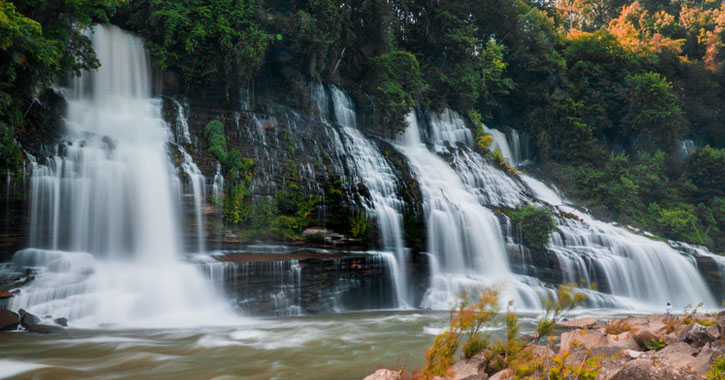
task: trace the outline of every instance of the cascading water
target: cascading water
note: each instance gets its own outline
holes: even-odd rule
[[[372,204],[372,211],[377,220],[382,238],[383,248],[394,253],[394,259],[384,254],[385,259],[391,260],[398,303],[400,307],[408,307],[410,296],[407,284],[406,265],[408,253],[403,241],[402,216],[400,210],[403,202],[397,197],[396,179],[392,170],[375,145],[365,138],[356,127],[356,116],[350,99],[342,90],[332,87],[332,102],[336,119],[343,133],[347,152],[348,166],[355,168],[357,176],[361,177],[370,193]],[[323,107],[319,107],[322,113]]]
[[[399,148],[408,158],[417,175],[424,198],[424,206],[427,222],[428,250],[434,264],[431,267],[431,285],[424,298],[422,306],[432,308],[449,308],[456,300],[456,295],[463,286],[470,285],[493,284],[498,281],[505,281],[510,274],[502,233],[496,217],[479,203],[477,197],[469,191],[452,168],[442,159],[425,147],[421,141],[417,118],[413,113],[407,117],[408,128],[400,140]],[[439,135],[441,141],[455,142],[459,139],[468,139],[462,134],[448,133]]]
[[[102,65],[97,72],[84,73],[67,92],[68,107],[64,143],[46,165],[34,164],[31,180],[31,221],[30,248],[16,253],[13,259],[14,264],[35,269],[38,278],[23,288],[20,295],[11,299],[10,309],[25,308],[36,314],[68,317],[74,326],[95,326],[102,324],[121,326],[178,326],[230,322],[235,320],[221,298],[194,265],[179,262],[177,256],[181,251],[180,230],[175,220],[176,210],[172,188],[173,171],[166,148],[170,132],[161,117],[160,100],[151,98],[149,62],[141,40],[114,26],[97,26],[90,33],[94,49]]]
[[[717,307],[715,300],[698,270],[694,258],[678,251],[668,244],[595,219],[590,215],[568,205],[556,190],[523,173],[520,177],[528,189],[521,191],[512,190],[511,184],[521,187],[518,183],[492,182],[493,187],[503,185],[502,189],[493,192],[507,192],[511,194],[530,193],[534,198],[544,202],[558,212],[574,217],[555,217],[557,227],[547,246],[547,251],[554,254],[563,271],[564,281],[578,283],[588,286],[596,284],[599,290],[590,294],[589,305],[596,307],[616,307],[641,309],[658,309],[668,302],[679,307],[704,302],[711,307]],[[517,141],[508,142],[504,133],[494,134],[494,145],[510,152]],[[468,176],[480,177],[476,170],[467,170]],[[520,199],[521,204],[530,203],[530,196]],[[476,182],[470,180],[466,183],[477,187]],[[705,254],[702,247],[696,253]],[[476,161],[469,158],[467,163]],[[458,169],[467,167],[461,164]],[[467,176],[459,172],[462,178]]]
[[[596,284],[601,291],[618,296],[626,306],[638,309],[656,308],[669,302],[679,307],[703,302],[710,307],[717,307],[715,300],[698,270],[695,262],[674,249],[664,242],[631,232],[624,228],[598,221],[589,215],[567,205],[557,193],[539,181],[523,174],[523,179],[532,190],[535,196],[545,201],[560,211],[577,218],[557,218],[557,230],[553,233],[547,248],[554,253],[564,269],[567,281],[576,282],[584,281],[585,285]]]
[[[205,197],[205,193],[206,183],[205,178],[189,153],[181,146],[177,146],[179,153],[182,157],[182,161],[180,167],[188,179],[188,183],[192,194],[194,211],[196,228],[197,232],[198,251],[203,254],[206,250],[206,237],[205,220],[202,208]]]
[[[177,118],[175,122],[175,131],[176,142],[180,144],[191,144],[192,142],[189,130],[188,123],[188,116],[185,108],[182,104],[175,100],[172,100],[175,106],[177,111]]]
[[[483,124],[484,131],[492,136],[494,140],[490,147],[491,152],[498,150],[506,160],[508,160],[510,164],[517,165],[520,160],[520,149],[518,141],[514,144],[508,144],[508,140],[505,133],[495,129],[489,128]],[[518,134],[516,134],[516,140],[518,140]]]

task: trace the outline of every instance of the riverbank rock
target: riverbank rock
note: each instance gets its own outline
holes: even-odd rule
[[[57,318],[53,320],[55,323],[61,326],[66,327],[68,326],[68,319],[63,317],[59,318]]]
[[[27,329],[34,325],[37,325],[41,323],[41,319],[33,314],[32,314],[28,312],[23,309],[20,309],[19,311],[20,319],[21,317],[20,322],[23,327]]]
[[[660,358],[662,362],[667,363],[667,364],[676,368],[683,369],[692,368],[695,364],[697,355],[699,351],[695,348],[684,342],[680,342],[673,345],[670,345],[657,352],[656,357]]]
[[[556,324],[556,327],[560,329],[591,329],[598,328],[603,326],[601,322],[595,318],[578,318],[560,322]]]
[[[722,311],[718,313],[716,321],[716,325],[721,336],[725,336],[725,311]]]
[[[697,348],[702,348],[706,344],[712,342],[716,338],[709,334],[707,328],[703,326],[698,323],[693,321],[680,335],[680,339],[684,340],[687,343]]]
[[[607,345],[609,341],[606,334],[599,330],[577,330],[573,331],[567,332],[561,334],[561,350],[569,350],[576,346],[581,346],[590,349],[601,347]]]
[[[8,291],[0,291],[0,299],[5,299],[13,297],[18,294],[20,293],[20,289],[14,289],[16,290]]]
[[[652,359],[636,359],[625,363],[621,370],[614,374],[609,380],[702,380],[703,377],[687,372],[678,370],[666,364],[660,363],[656,365]]]
[[[379,369],[374,373],[364,378],[363,380],[400,380],[401,376],[398,372],[386,369]]]
[[[659,337],[648,329],[644,329],[634,334],[633,339],[638,345],[640,349],[645,350],[649,349],[645,346]]]
[[[20,316],[17,314],[9,310],[0,310],[0,331],[12,331],[17,329],[20,322]]]
[[[454,376],[451,380],[485,380],[489,377],[484,373],[488,364],[488,361],[483,353],[478,353],[469,359],[460,361],[454,364],[450,369],[454,371]]]

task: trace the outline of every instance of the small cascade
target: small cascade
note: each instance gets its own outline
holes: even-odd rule
[[[492,136],[494,140],[490,147],[491,152],[498,150],[506,160],[508,160],[510,164],[517,165],[520,161],[520,151],[518,139],[518,133],[515,133],[516,139],[515,144],[509,144],[509,141],[505,133],[499,130],[490,128],[484,125],[483,126],[484,131]]]
[[[174,132],[175,140],[177,144],[191,144],[192,142],[189,130],[188,121],[188,116],[186,112],[186,108],[182,104],[176,100],[172,100],[177,111],[177,118],[175,121]]]
[[[678,140],[679,145],[678,156],[684,160],[696,151],[697,147],[694,141],[695,140],[688,139],[684,140]]]
[[[341,127],[343,138],[343,145],[347,152],[348,167],[355,169],[356,175],[361,178],[370,193],[372,205],[368,208],[376,218],[382,238],[383,248],[394,252],[393,275],[399,307],[408,307],[410,295],[408,290],[406,269],[408,253],[403,240],[402,215],[400,211],[402,207],[402,201],[398,198],[396,184],[397,180],[390,166],[374,144],[366,138],[356,127],[356,117],[350,98],[341,90],[333,86],[332,91],[332,104],[337,122]]]
[[[31,225],[29,248],[15,253],[12,264],[36,274],[36,279],[23,287],[21,294],[10,299],[10,309],[24,308],[36,314],[68,317],[73,326],[188,326],[215,323],[232,323],[237,320],[212,287],[195,267],[178,260],[182,244],[173,189],[175,178],[167,149],[170,133],[161,116],[161,101],[151,98],[150,64],[141,40],[115,26],[96,26],[89,34],[102,67],[97,71],[85,73],[74,81],[71,89],[65,90],[68,106],[63,143],[58,146],[56,154],[44,163],[33,163],[30,185],[30,203]]]
[[[669,302],[678,307],[704,302],[710,308],[718,305],[698,269],[694,258],[675,249],[669,244],[612,224],[604,223],[568,205],[557,192],[534,178],[525,175],[521,176],[535,196],[560,211],[576,217],[557,217],[557,229],[552,235],[547,249],[555,254],[564,272],[564,281],[579,283],[583,281],[585,285],[597,284],[598,291],[613,295],[627,308],[645,309],[656,309]],[[611,299],[604,304],[595,304],[596,307],[610,307]]]
[[[523,204],[528,197],[526,193],[526,189],[515,180],[488,162],[479,154],[467,148],[453,150],[451,153],[451,164],[465,185],[478,196],[479,202],[482,204],[491,206],[515,208]]]
[[[442,113],[431,112],[429,116],[430,130],[430,142],[435,146],[443,146],[445,142],[451,144],[462,143],[469,146],[473,145],[473,136],[471,131],[466,125],[462,117],[456,112],[446,108]]]
[[[182,157],[182,161],[180,165],[181,169],[188,179],[193,199],[195,221],[197,229],[198,250],[200,254],[206,251],[205,241],[206,242],[205,220],[202,208],[205,197],[206,184],[204,175],[201,172],[191,156],[182,146],[178,146],[179,153]]]
[[[473,194],[449,165],[434,153],[429,151],[421,141],[417,119],[414,113],[407,117],[408,126],[405,133],[399,141],[399,148],[408,158],[417,175],[424,198],[424,206],[427,222],[427,248],[431,257],[431,285],[424,298],[422,306],[428,308],[446,309],[456,302],[456,294],[464,287],[470,285],[492,285],[498,281],[506,281],[510,274],[502,233],[497,219],[494,214],[479,203],[477,196]],[[458,138],[459,134],[448,134],[449,138]],[[432,135],[446,136],[437,133],[434,128]],[[455,127],[446,127],[446,130],[455,130]],[[438,141],[449,141],[441,137]]]

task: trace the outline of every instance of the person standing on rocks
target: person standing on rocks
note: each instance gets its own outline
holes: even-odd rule
[[[671,316],[672,318],[673,308],[670,302],[668,302],[666,306],[666,317],[669,319]]]

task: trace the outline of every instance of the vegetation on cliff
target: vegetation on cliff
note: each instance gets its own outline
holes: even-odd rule
[[[534,206],[530,204],[519,209],[509,211],[508,214],[515,231],[515,236],[520,236],[526,246],[537,248],[543,248],[548,241],[549,237],[555,226],[551,212],[548,208]]]

